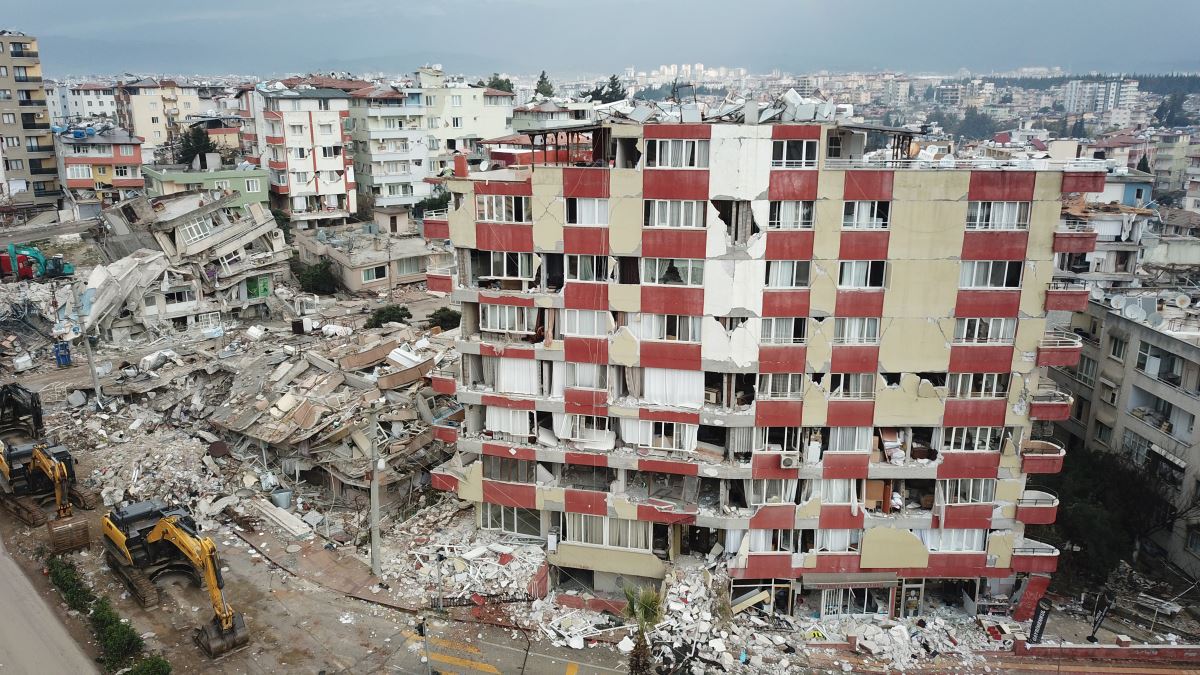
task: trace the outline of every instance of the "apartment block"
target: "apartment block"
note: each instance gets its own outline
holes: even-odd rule
[[[76,84],[60,84],[56,88],[61,107],[61,118],[56,117],[55,122],[60,124],[76,122],[101,117],[115,119],[117,115],[115,86],[110,83],[80,83]]]
[[[167,154],[163,159],[172,160],[173,145],[178,141],[184,130],[183,123],[187,116],[203,112],[197,86],[170,80],[157,80],[153,78],[141,78],[135,80],[118,82],[115,86],[116,116],[119,125],[142,137],[145,142],[145,149],[150,157],[160,151]]]
[[[356,182],[347,121],[350,115],[349,94],[342,88],[314,86],[305,81],[297,81],[292,86],[279,82],[243,91],[239,94],[239,115],[247,120],[242,130],[243,151],[250,152],[253,163],[267,167],[270,173],[270,207],[285,211],[299,229],[343,224],[356,209]]]
[[[238,193],[233,204],[240,207],[256,202],[266,207],[269,202],[269,170],[251,166],[219,166],[219,155],[214,155],[217,165],[213,167],[202,166],[199,158],[191,165],[147,165],[142,167],[147,195],[153,197],[164,196],[187,191],[232,191]]]
[[[1110,451],[1145,469],[1163,496],[1182,514],[1170,527],[1154,533],[1147,545],[1160,552],[1190,575],[1200,575],[1200,517],[1192,507],[1200,496],[1200,448],[1194,423],[1200,395],[1200,317],[1195,308],[1200,298],[1193,288],[1191,294],[1177,290],[1131,290],[1089,302],[1086,311],[1074,314],[1071,327],[1083,341],[1083,352],[1077,366],[1056,368],[1050,375],[1074,400],[1069,419],[1057,423],[1058,434],[1069,451]],[[1147,523],[1158,519],[1147,512]]]
[[[511,134],[514,95],[507,92],[475,86],[460,79],[449,78],[441,70],[420,67],[415,74],[415,83],[420,87],[425,110],[423,120],[428,134],[427,143],[431,173],[435,174],[452,165],[454,154],[465,153],[471,163],[477,163],[483,158],[479,143],[483,140]]]
[[[354,145],[356,175],[363,191],[371,194],[376,209],[411,205],[430,195],[431,185],[424,180],[431,175],[430,148],[436,140],[424,123],[426,109],[421,89],[411,84],[374,85],[352,92],[350,100],[350,115]],[[441,153],[438,140],[434,154]]]
[[[145,185],[142,169],[142,139],[121,128],[107,124],[99,127],[71,127],[54,135],[54,148],[58,163],[57,170],[65,187],[64,208],[71,210],[75,219],[97,217],[103,208],[137,195]]]
[[[0,29],[0,141],[5,181],[0,187],[0,195],[10,200],[15,210],[36,210],[56,208],[62,194],[55,159],[50,116],[44,87],[37,38],[16,31]]]
[[[1055,254],[1059,276],[1096,288],[1119,288],[1136,284],[1140,261],[1144,259],[1146,244],[1157,241],[1157,235],[1152,234],[1152,226],[1157,220],[1157,211],[1142,206],[1150,201],[1153,180],[1150,174],[1119,166],[1106,176],[1103,192],[1064,200],[1061,228],[1064,232],[1072,232],[1079,240],[1078,245]]]
[[[1061,229],[1062,196],[1104,189],[1101,162],[932,162],[865,155],[867,129],[842,118],[799,120],[802,108],[751,109],[748,122],[701,123],[610,121],[590,127],[594,167],[544,163],[471,173],[463,165],[445,182],[453,200],[444,221],[433,221],[455,245],[456,266],[428,272],[429,289],[448,293],[462,309],[459,371],[433,373],[433,387],[463,404],[463,420],[435,428],[435,437],[458,443],[456,456],[433,472],[433,485],[476,504],[479,525],[545,539],[551,584],[612,598],[627,584],[654,584],[683,560],[721,559],[732,580],[731,595],[781,613],[914,615],[924,611],[926,597],[959,598],[968,610],[990,605],[1027,619],[1057,565],[1057,549],[1025,535],[1026,525],[1053,523],[1058,500],[1036,487],[1037,475],[1060,471],[1066,449],[1047,435],[1034,435],[1034,422],[1065,419],[1073,401],[1043,374],[1043,366],[1075,364],[1080,339],[1047,323],[1048,312],[1086,307],[1087,288],[1055,279],[1054,255],[1094,245],[1094,236]],[[895,129],[892,147],[908,147],[912,132]]]

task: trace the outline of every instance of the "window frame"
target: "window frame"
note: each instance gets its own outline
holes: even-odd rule
[[[709,168],[711,147],[709,139],[646,139],[645,143],[646,149],[644,161],[646,169],[663,168],[692,170]],[[666,162],[662,161],[665,156]]]
[[[807,341],[807,317],[762,317],[760,321],[759,345],[804,345]],[[777,329],[781,322],[790,322],[791,328],[791,337],[779,337]],[[800,336],[796,336],[798,325]]]
[[[815,202],[811,200],[774,200],[769,202],[767,230],[813,230],[815,218]],[[796,218],[788,218],[785,223],[784,218],[785,205],[793,205],[788,210],[793,212],[786,215],[796,215]]]
[[[829,381],[829,393],[831,399],[866,400],[873,400],[875,396],[877,373],[873,372],[865,373],[829,373],[827,377]],[[847,385],[853,383],[852,387],[847,390]]]
[[[953,344],[964,344],[968,345],[981,344],[1010,345],[1014,343],[1017,324],[1017,319],[1012,317],[965,317],[956,319]]]
[[[641,284],[652,286],[667,286],[704,287],[703,274],[705,259],[701,258],[670,258],[642,257],[639,268],[641,272]],[[672,266],[676,269],[680,276],[681,282],[677,283],[664,282],[660,280]],[[654,266],[655,274],[651,275],[648,271],[650,265]],[[661,266],[662,274],[658,273]]]
[[[834,317],[834,330],[833,345],[880,345],[880,327],[881,321],[879,317]],[[853,332],[864,335],[864,338],[848,339],[846,335],[846,327],[851,322],[863,322],[865,327],[875,326],[872,330],[859,330]]]
[[[804,373],[760,373],[756,386],[756,395],[757,399],[774,400],[802,400],[806,384]]]
[[[818,165],[820,143],[818,139],[779,139],[772,141],[771,167],[777,169],[815,169]],[[800,159],[790,158],[797,155]],[[794,151],[798,147],[798,152]]]
[[[811,260],[766,260],[764,289],[806,289],[810,287],[811,281]],[[790,273],[785,273],[784,270],[790,266]],[[790,279],[790,283],[782,283]]]
[[[983,201],[969,201],[968,206],[968,212],[965,223],[967,231],[1021,231],[1028,230],[1031,210],[1031,201],[1011,201],[985,200]],[[1001,212],[998,216],[1004,220],[997,220],[997,210]],[[1015,210],[1015,214],[1006,213]]]
[[[840,262],[838,284],[838,289],[866,290],[887,289],[888,262],[884,260],[845,260]],[[863,265],[862,270],[864,278],[860,286],[855,278],[859,276],[858,267]],[[879,281],[878,285],[872,285],[871,280],[878,273]],[[849,284],[845,282],[848,276],[853,277]]]
[[[567,225],[589,227],[607,227],[609,223],[609,198],[578,198],[572,197],[564,199],[565,217],[564,221]],[[585,214],[590,217],[584,219]]]
[[[947,378],[948,398],[963,399],[1007,399],[1011,383],[1011,373],[948,373]]]
[[[960,262],[959,290],[1018,290],[1022,288],[1024,265],[1024,260],[969,260]],[[998,266],[1003,266],[1003,272],[1000,276],[1000,284],[995,284]],[[985,265],[983,284],[979,285],[981,274],[980,268]],[[1013,269],[1017,270],[1015,284],[1011,279]]]
[[[890,201],[882,200],[853,200],[844,202],[843,210],[842,229],[847,230],[884,230],[889,229],[890,221]],[[883,213],[883,217],[878,216],[881,210]]]
[[[609,257],[604,255],[576,254],[566,254],[565,277],[567,281],[592,282],[607,282],[609,277]],[[586,258],[589,263],[587,272],[585,275],[583,262]]]
[[[643,226],[652,229],[703,229],[707,227],[707,216],[708,202],[700,200],[669,200],[647,199],[643,201]]]

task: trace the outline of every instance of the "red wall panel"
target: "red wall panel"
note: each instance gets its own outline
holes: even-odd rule
[[[819,172],[815,170],[777,170],[770,171],[768,187],[768,199],[776,201],[790,200],[807,201],[815,200],[817,196]]]
[[[480,250],[518,252],[533,252],[533,245],[532,224],[523,224],[476,222],[476,248]]]
[[[709,180],[708,170],[702,169],[645,169],[643,173],[643,198],[648,199],[708,200]]]
[[[755,426],[761,427],[782,426],[801,426],[803,417],[803,402],[799,400],[772,400],[760,399],[755,402]]]
[[[473,181],[473,187],[475,195],[502,195],[525,196],[532,196],[532,190],[531,179],[519,182],[505,181]]]
[[[963,373],[1002,373],[1011,372],[1014,347],[1004,345],[953,345],[951,349],[949,371]]]
[[[566,337],[564,341],[564,353],[566,360],[570,362],[608,364],[608,342],[606,338]]]
[[[801,373],[806,371],[806,347],[802,345],[760,345],[759,350],[759,372],[766,373]]]
[[[564,307],[570,309],[608,310],[608,285],[604,283],[567,281],[565,285],[564,292]]]
[[[1027,251],[1028,231],[967,231],[964,237],[963,249],[961,259],[966,260],[1025,260]]]
[[[701,370],[701,345],[697,344],[670,342],[664,342],[645,340],[640,343],[640,363],[641,367],[668,368],[682,370]]]
[[[647,139],[707,139],[711,137],[711,124],[674,123],[672,124],[650,124],[643,126],[643,136]]]
[[[647,228],[642,230],[642,257],[678,258],[697,258],[702,259],[706,257],[706,249],[707,229],[657,228]]]
[[[810,293],[808,289],[798,290],[766,290],[763,294],[763,305],[761,316],[766,317],[807,317],[810,309]]]
[[[832,349],[830,372],[849,373],[873,373],[878,371],[879,346],[843,345],[835,345]]]
[[[564,253],[572,254],[608,255],[609,251],[609,232],[607,227],[577,226],[564,226],[563,231]]]
[[[602,492],[583,490],[566,489],[564,495],[564,506],[567,513],[580,513],[601,516],[607,516],[608,512],[607,503],[607,494]]]
[[[1032,201],[1036,174],[1032,171],[1017,171],[986,169],[971,170],[968,199],[972,201]]]
[[[641,285],[641,312],[665,314],[679,314],[695,316],[703,316],[704,294],[704,289],[700,287]]]
[[[1004,399],[947,399],[943,419],[943,426],[947,427],[984,426],[1003,426],[1008,402]]]
[[[563,167],[562,171],[563,177],[563,196],[578,198],[608,198],[610,194],[610,169],[604,168]]]
[[[827,426],[873,426],[874,401],[848,400],[829,400],[827,408]]]
[[[1019,312],[1021,292],[1017,290],[958,290],[955,311],[955,317],[978,318],[1016,317]]]
[[[881,289],[871,289],[867,290],[837,290],[835,316],[842,317],[881,317],[883,308],[885,291]]]
[[[815,139],[819,140],[821,137],[821,125],[784,124],[772,125],[772,139],[779,140],[800,140]]]
[[[814,232],[810,230],[771,230],[766,235],[766,248],[764,257],[768,260],[811,260],[813,253]]]
[[[494,504],[532,509],[536,508],[536,486],[529,484],[518,484],[483,480],[483,501]]]
[[[893,172],[888,170],[851,170],[844,173],[844,200],[850,201],[855,200],[892,201]]]
[[[865,452],[825,452],[822,458],[822,477],[828,479],[845,479],[866,478],[868,474],[870,461],[870,454]]]

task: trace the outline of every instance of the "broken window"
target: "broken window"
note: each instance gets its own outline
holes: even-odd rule
[[[960,344],[1012,344],[1015,336],[1016,318],[960,318],[956,320],[954,342]]]
[[[830,427],[827,450],[834,452],[845,452],[868,451],[872,449],[873,427]]]
[[[851,399],[874,399],[876,373],[830,373],[829,391],[832,398]]]
[[[617,259],[618,283],[636,285],[640,283],[640,277],[639,272],[641,268],[640,259],[635,257],[620,257]]]
[[[962,261],[960,271],[960,289],[981,288],[1019,288],[1021,284],[1023,261],[1005,261],[1001,260],[993,261],[980,260],[976,261]]]
[[[713,200],[712,204],[717,209],[719,219],[726,225],[727,234],[735,244],[745,244],[752,234],[757,234],[760,230],[754,218],[750,202],[745,200]]]
[[[485,454],[482,458],[483,466],[483,475],[485,479],[519,483],[537,483],[537,462],[505,457],[499,457]]]
[[[614,168],[623,169],[637,169],[641,158],[641,153],[637,147],[637,138],[615,138]]]
[[[941,494],[941,502],[947,504],[990,503],[994,501],[996,479],[980,478],[964,478],[956,479],[938,480],[937,489]]]
[[[480,324],[481,330],[495,332],[532,333],[535,325],[536,313],[533,308],[480,303]]]
[[[770,201],[769,206],[769,212],[768,229],[809,229],[813,227],[814,217],[814,201],[802,201],[788,200],[786,201]]]
[[[646,168],[707,168],[709,157],[709,140],[655,139],[645,140],[646,150]]]
[[[563,330],[563,334],[568,336],[601,337],[608,335],[611,316],[607,311],[587,310],[565,309],[565,318]]]
[[[761,319],[760,344],[804,344],[806,340],[806,317],[775,317]]]
[[[876,317],[849,317],[845,318],[834,318],[834,343],[846,345],[874,345],[879,343],[879,325],[880,319]]]
[[[773,140],[772,155],[772,167],[779,168],[815,168],[817,164],[819,142],[814,139],[807,140]]]
[[[480,504],[481,511],[482,527],[486,529],[494,529],[512,533],[538,537],[541,537],[541,512],[519,507],[510,507],[484,502]]]
[[[914,374],[921,380],[928,381],[932,386],[939,387],[946,386],[947,378],[948,376],[946,372],[940,372],[931,371],[927,372],[918,372]]]
[[[966,230],[1021,230],[1028,229],[1031,202],[971,201],[968,206],[968,214],[966,224]]]
[[[483,276],[493,278],[508,278],[532,280],[533,276],[533,253],[520,253],[497,251],[486,252],[488,259],[488,270]]]
[[[651,522],[630,519],[614,518],[577,513],[563,513],[561,517],[561,531],[564,542],[647,551],[651,550]]]
[[[609,200],[596,198],[566,198],[566,224],[593,226],[602,226],[608,224],[608,216]]]
[[[585,441],[597,441],[607,439],[609,432],[609,417],[575,414],[567,415],[566,440]]]
[[[756,451],[763,450],[771,452],[784,452],[793,453],[799,451],[801,444],[802,427],[757,427],[752,430],[754,435],[752,449]]]
[[[757,391],[757,397],[765,399],[782,399],[799,400],[803,398],[804,384],[804,373],[764,373],[759,375],[759,379]]]
[[[607,389],[609,367],[601,364],[583,363],[573,363],[569,362],[565,364],[566,378],[565,386],[572,387],[595,389]]]
[[[884,288],[887,265],[886,261],[843,261],[840,265],[839,288]]]
[[[889,223],[890,201],[848,201],[844,203],[843,228],[848,229],[886,229]]]
[[[196,299],[196,294],[194,290],[190,289],[171,289],[163,294],[166,305],[194,302]]]
[[[608,280],[608,266],[609,260],[608,256],[590,255],[566,255],[567,264],[566,279],[574,281],[589,281],[604,282]]]
[[[481,221],[518,223],[532,222],[531,197],[504,195],[476,195],[476,220]]]
[[[951,373],[948,377],[949,397],[954,398],[1003,398],[1007,396],[1010,375],[1006,373]]]
[[[767,260],[765,284],[767,288],[808,288],[810,279],[810,261],[805,261]]]
[[[702,228],[706,226],[706,202],[697,200],[644,200],[644,226],[649,227],[663,227]]]
[[[704,259],[698,259],[643,258],[642,263],[643,276],[642,283],[647,284],[703,286],[703,275]]]
[[[986,550],[987,529],[953,529],[933,528],[931,529],[917,529],[911,530],[926,546],[930,552],[981,552]]]
[[[750,485],[749,502],[750,506],[756,506],[768,504],[795,503],[795,498],[799,481],[795,479],[754,479],[747,481]]]

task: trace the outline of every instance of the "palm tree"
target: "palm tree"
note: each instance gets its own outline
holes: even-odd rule
[[[624,591],[627,603],[624,609],[625,617],[634,621],[637,626],[636,642],[629,658],[629,675],[653,675],[653,657],[646,636],[648,631],[658,623],[662,614],[662,602],[658,591],[652,587],[642,587],[624,586]]]

